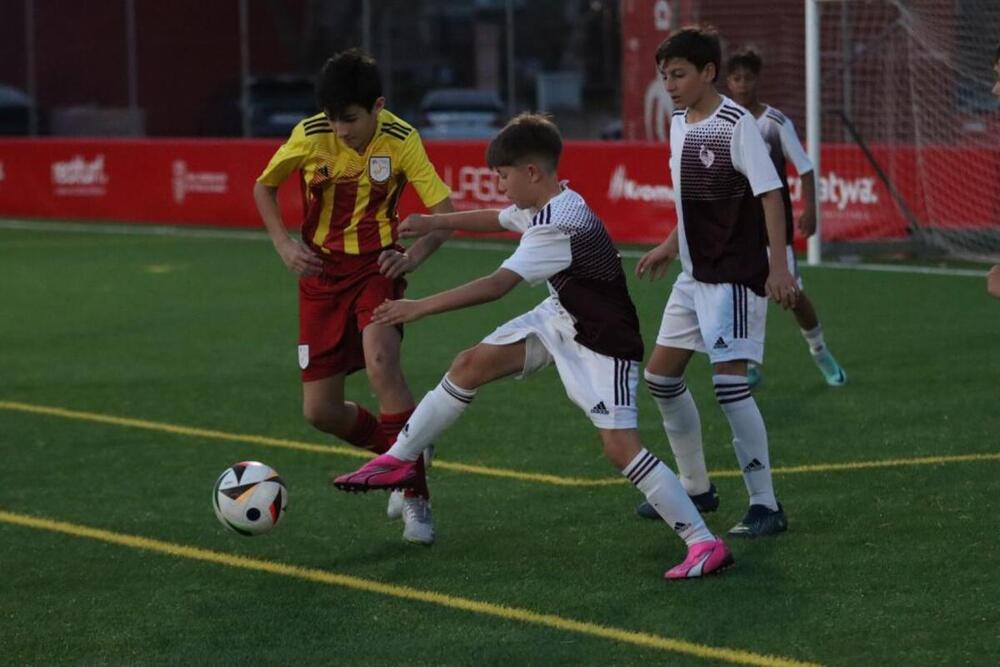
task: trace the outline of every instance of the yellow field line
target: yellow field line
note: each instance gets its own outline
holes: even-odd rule
[[[371,458],[371,453],[354,447],[318,444],[249,434],[239,434],[153,421],[9,401],[0,401],[0,409],[30,413],[169,433],[177,435],[221,440],[319,453],[348,456],[358,458]],[[437,468],[459,472],[565,486],[577,486],[619,484],[622,480],[613,478],[600,480],[568,477],[444,461],[436,458],[433,465]]]
[[[0,522],[24,527],[70,535],[181,558],[206,562],[236,568],[279,575],[307,581],[436,605],[444,607],[633,645],[692,656],[712,661],[767,667],[808,667],[812,664],[777,656],[765,655],[737,649],[720,648],[667,637],[534,612],[526,609],[485,602],[399,585],[390,584],[328,571],[220,552],[76,524],[0,510]]]
[[[153,421],[9,401],[0,401],[0,409],[163,432],[184,436],[204,438],[358,458],[369,458],[371,453],[352,447],[320,444],[249,434],[240,434]],[[833,463],[825,463],[772,468],[773,475],[781,475],[856,471],[883,468],[936,465],[971,462],[1000,461],[1000,452],[966,454]],[[435,458],[434,467],[450,471],[560,486],[579,487],[610,486],[627,482],[621,477],[594,479],[563,476],[452,462]],[[727,478],[738,477],[742,474],[737,470],[712,471],[712,478]]]

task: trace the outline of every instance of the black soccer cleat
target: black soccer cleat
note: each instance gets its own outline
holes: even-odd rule
[[[710,486],[709,490],[703,493],[689,496],[698,511],[702,514],[711,513],[718,509],[720,502],[716,488],[713,482]],[[661,520],[660,516],[649,502],[645,501],[636,508],[637,513],[641,518]]]
[[[727,531],[730,536],[744,538],[754,538],[774,535],[786,531],[788,526],[786,517],[780,502],[776,511],[770,509],[764,505],[755,504],[750,506],[746,514],[740,522]]]

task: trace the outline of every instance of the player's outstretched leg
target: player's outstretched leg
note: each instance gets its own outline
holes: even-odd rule
[[[438,386],[424,397],[398,436],[396,443],[384,454],[373,459],[356,471],[337,477],[333,482],[334,486],[345,491],[366,491],[372,489],[394,489],[413,488],[419,485],[423,466],[418,462],[424,450],[463,413],[475,396],[476,391],[464,389],[453,383],[446,375]]]
[[[417,484],[418,473],[416,461],[405,461],[388,454],[383,454],[374,458],[354,472],[336,477],[333,481],[333,485],[338,489],[349,492],[365,492],[375,489],[391,490],[411,488]]]

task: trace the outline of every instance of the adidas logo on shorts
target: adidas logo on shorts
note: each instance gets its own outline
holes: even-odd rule
[[[728,345],[721,336],[720,336],[714,344],[713,349],[728,349]]]
[[[590,413],[593,414],[608,415],[609,412],[605,405],[603,401],[601,401],[591,409]]]

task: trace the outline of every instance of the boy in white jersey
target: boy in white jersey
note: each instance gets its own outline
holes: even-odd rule
[[[462,414],[482,385],[507,376],[524,377],[553,363],[571,400],[584,410],[599,432],[606,457],[646,496],[648,502],[688,545],[686,560],[665,572],[665,579],[700,577],[723,569],[734,561],[724,542],[711,534],[674,473],[641,445],[637,430],[636,390],[643,349],[636,312],[629,296],[620,257],[601,222],[579,195],[560,183],[556,170],[563,145],[557,127],[542,115],[522,114],[511,121],[492,141],[487,152],[487,164],[497,172],[499,185],[513,203],[508,209],[409,217],[399,229],[411,237],[445,229],[483,232],[512,231],[522,235],[516,251],[494,273],[451,290],[417,300],[389,300],[375,311],[375,322],[386,325],[403,324],[437,313],[497,300],[521,282],[548,283],[550,295],[533,310],[502,325],[478,345],[459,354],[438,386],[424,397],[390,449],[355,472],[335,478],[334,485],[347,492],[410,487],[418,479],[417,461],[422,451]]]
[[[727,61],[727,83],[734,100],[751,112],[755,118],[783,186],[781,192],[785,207],[785,228],[788,265],[794,274],[800,291],[798,300],[792,311],[813,358],[828,385],[838,387],[846,383],[846,373],[826,346],[823,331],[812,302],[802,290],[803,284],[797,269],[793,247],[793,219],[790,194],[787,181],[786,160],[792,161],[801,179],[804,210],[798,222],[799,229],[805,238],[811,236],[816,230],[816,202],[813,164],[800,143],[791,120],[775,108],[760,102],[757,95],[757,86],[763,60],[753,49],[745,49],[732,55]],[[751,363],[748,372],[748,381],[751,387],[757,386],[762,377],[759,365]]]
[[[762,362],[767,295],[787,308],[795,305],[798,289],[786,261],[782,186],[756,124],[746,110],[719,94],[714,86],[722,59],[718,36],[709,29],[689,28],[673,33],[657,48],[656,64],[677,110],[672,117],[670,170],[677,199],[678,226],[665,241],[642,257],[636,268],[637,276],[662,277],[674,257],[681,256],[682,269],[665,308],[657,343],[645,369],[645,379],[662,416],[683,485],[701,511],[714,511],[720,501],[706,471],[699,413],[682,377],[694,351],[707,353],[712,364],[716,397],[730,424],[736,453],[750,498],[750,507],[744,517],[728,534],[752,538],[786,531],[786,517],[774,494],[765,425],[747,383],[747,362]]]

